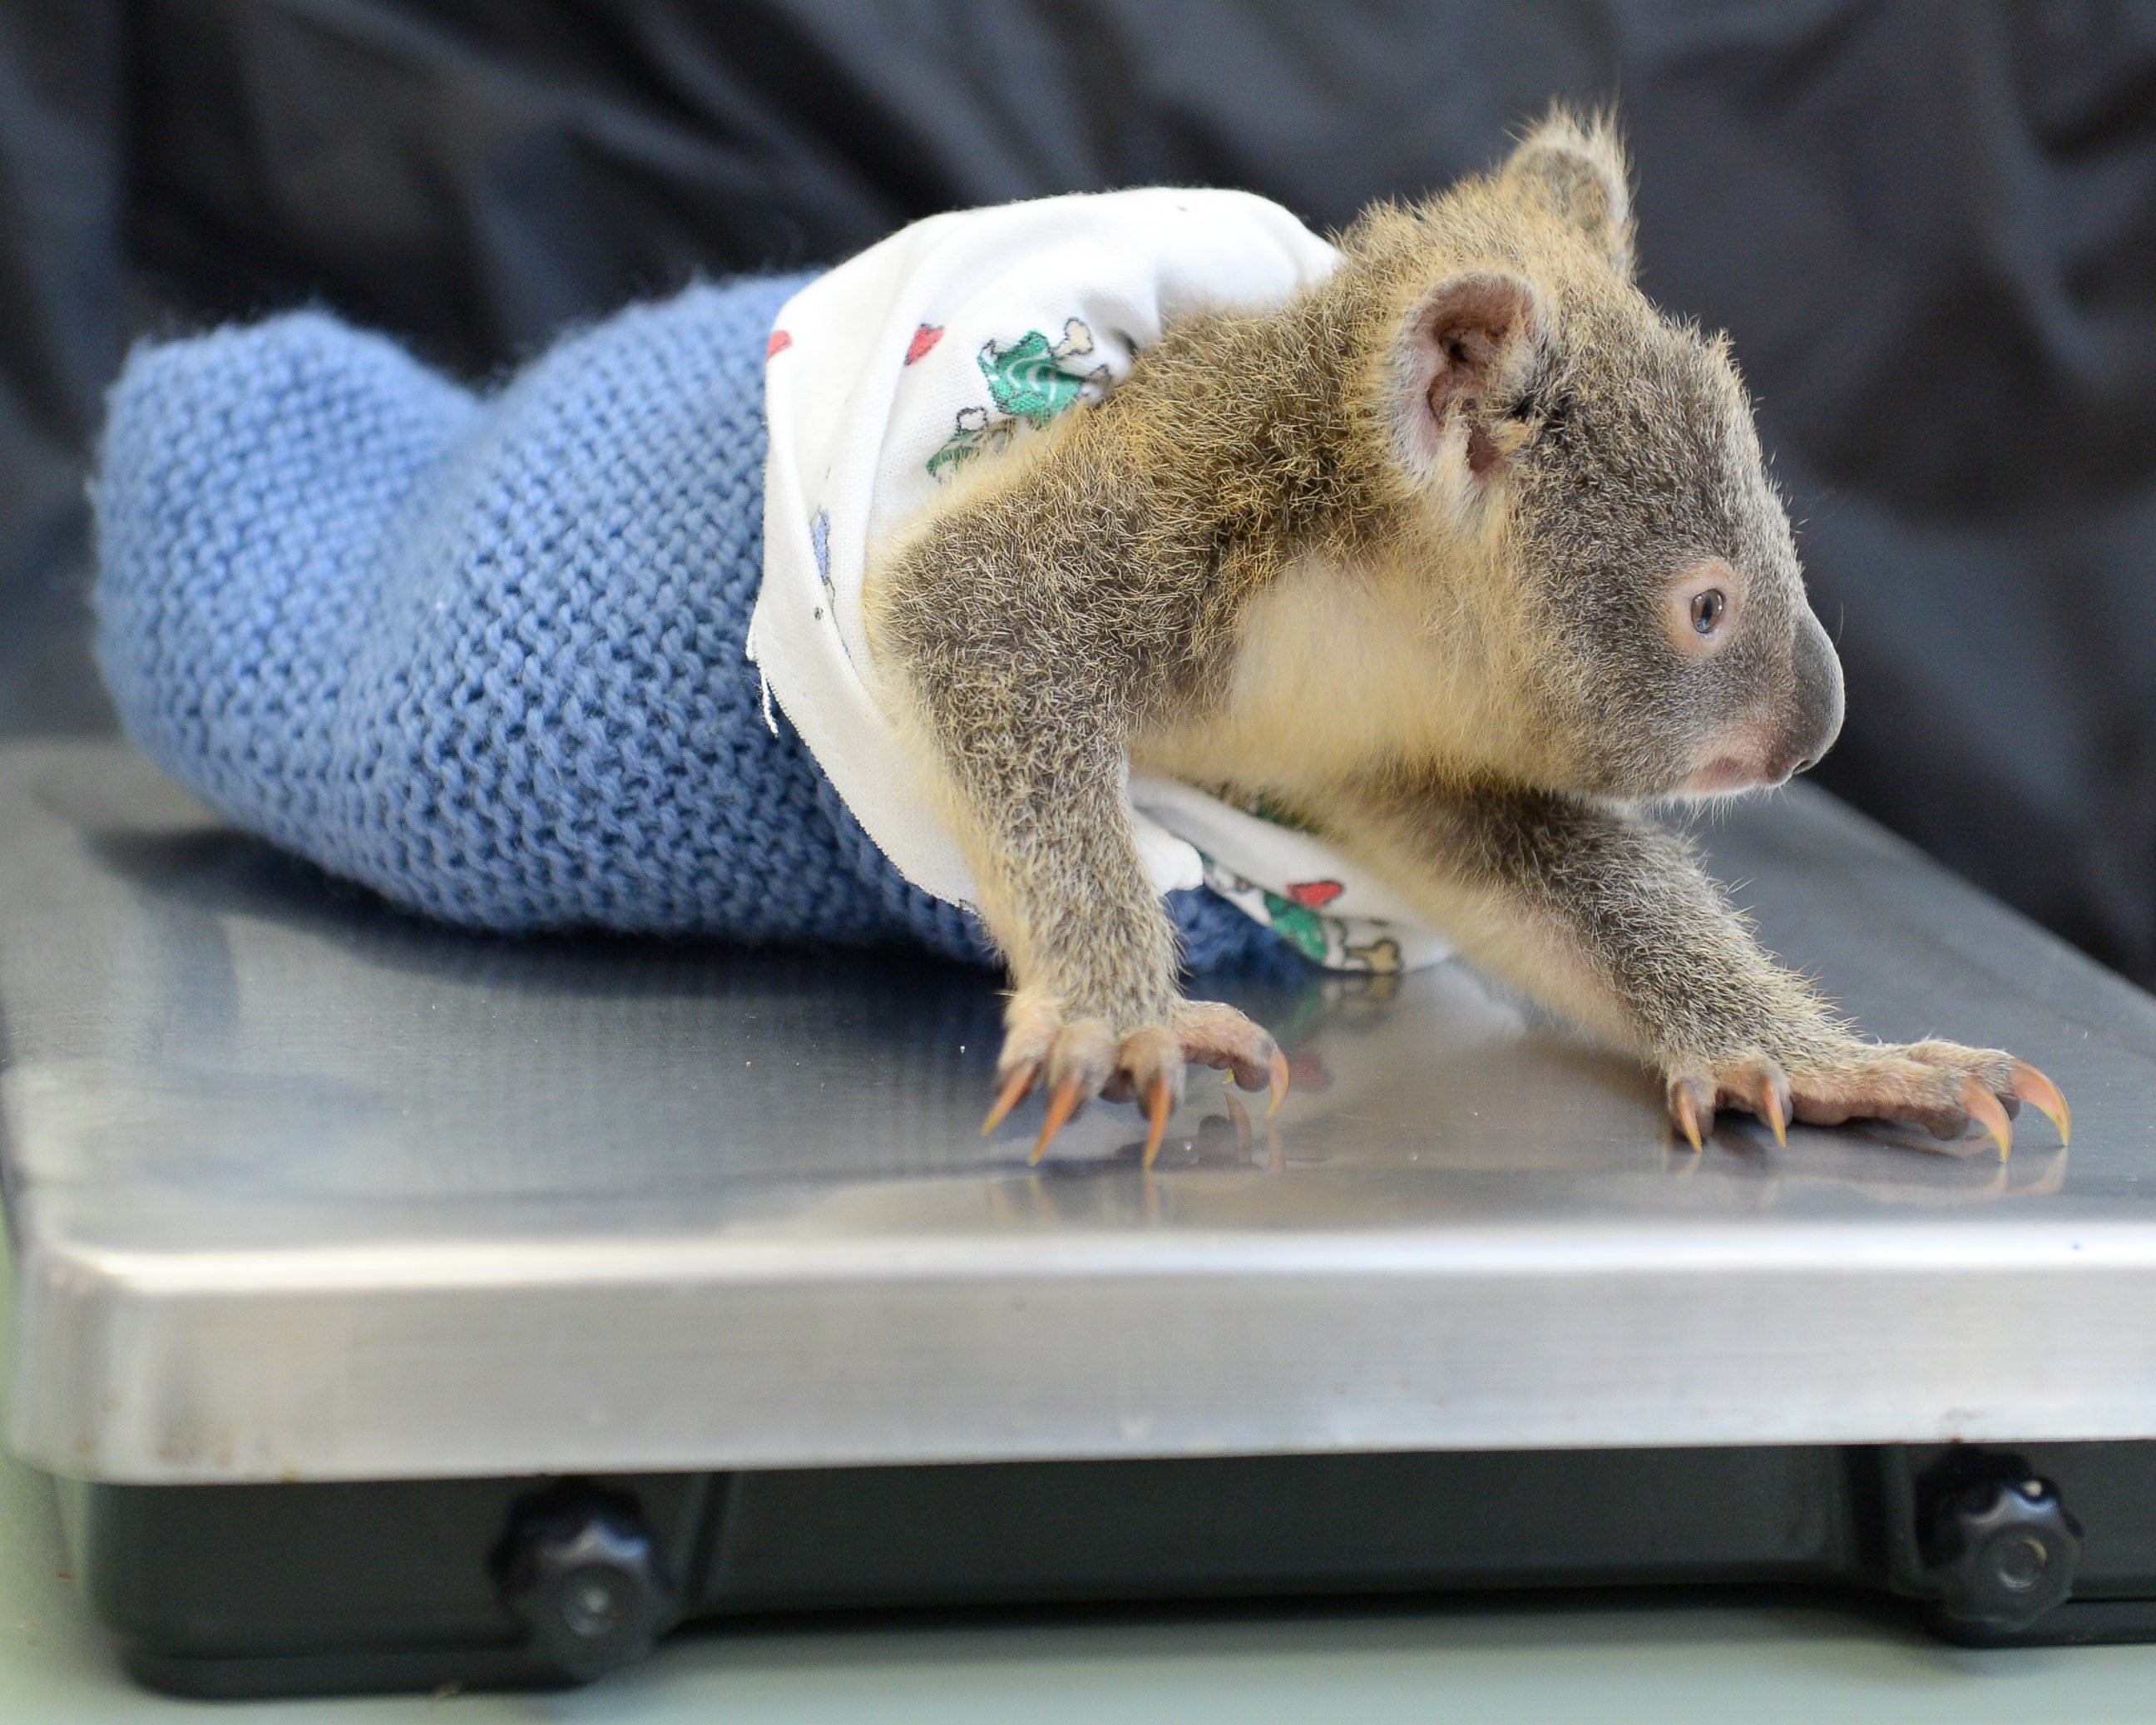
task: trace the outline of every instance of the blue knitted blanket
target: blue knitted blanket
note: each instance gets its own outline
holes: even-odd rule
[[[429,371],[390,342],[311,312],[136,351],[113,392],[95,501],[100,564],[95,594],[100,661],[128,734],[167,771],[231,820],[410,909],[472,928],[509,932],[590,927],[769,942],[914,942],[976,961],[990,951],[976,919],[910,886],[869,840],[788,727],[768,728],[742,642],[760,578],[763,348],[776,312],[802,277],[700,287],[569,336],[494,393],[479,396]],[[1287,950],[1268,930],[1202,888],[1170,899],[1193,969]]]

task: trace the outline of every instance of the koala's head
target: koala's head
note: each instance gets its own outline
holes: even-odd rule
[[[1842,716],[1841,672],[1828,638],[1808,605],[1789,519],[1764,465],[1748,402],[1723,342],[1662,316],[1635,286],[1625,164],[1610,127],[1558,113],[1529,134],[1501,170],[1410,212],[1384,212],[1347,239],[1393,281],[1384,364],[1389,438],[1435,531],[1468,536],[1482,549],[1486,603],[1512,608],[1531,649],[1517,655],[1515,691],[1544,758],[1568,788],[1630,798],[1706,795],[1779,783],[1815,762],[1835,737]]]

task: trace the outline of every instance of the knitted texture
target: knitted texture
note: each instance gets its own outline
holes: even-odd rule
[[[770,729],[743,640],[760,578],[764,341],[797,277],[702,286],[572,335],[486,398],[434,375],[390,342],[311,312],[136,351],[115,388],[97,482],[99,659],[128,734],[167,772],[230,819],[409,909],[472,928],[507,932],[587,927],[773,942],[865,943],[907,938],[946,955],[981,961],[991,949],[975,917],[909,886],[852,818],[782,716]],[[1204,889],[1170,898],[1191,968],[1277,957],[1289,950],[1267,930]]]

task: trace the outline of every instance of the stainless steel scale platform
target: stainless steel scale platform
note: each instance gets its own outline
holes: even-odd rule
[[[1671,1142],[1655,1082],[1453,966],[1394,982],[1306,976],[1217,983],[1281,1038],[1297,1081],[1274,1122],[1200,1081],[1147,1173],[1133,1110],[1094,1108],[1029,1167],[1038,1101],[983,1141],[999,1004],[988,975],[904,954],[773,953],[618,939],[479,940],[418,922],[222,826],[121,745],[77,742],[0,748],[0,989],[6,1192],[17,1281],[10,1440],[64,1481],[83,1585],[151,1681],[208,1693],[590,1676],[683,1619],[810,1605],[1126,1598],[1577,1582],[1812,1581],[1914,1597],[1944,1631],[1983,1640],[2156,1634],[2156,1002],[1804,787],[1707,825],[1700,837],[1776,951],[1820,976],[1872,1034],[2006,1045],[2050,1072],[2075,1106],[2073,1148],[2025,1112],[2013,1158],[1886,1127],[1789,1133],[1725,1119],[1702,1157]]]

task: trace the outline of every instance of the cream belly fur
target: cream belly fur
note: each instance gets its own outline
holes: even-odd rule
[[[1375,567],[1348,570],[1312,555],[1297,562],[1252,601],[1244,618],[1228,691],[1219,707],[1132,741],[1133,764],[1188,781],[1278,792],[1290,798],[1390,758],[1438,762],[1465,773],[1517,760],[1523,743],[1478,668],[1480,630],[1463,608],[1448,616],[1404,572]],[[1403,688],[1429,691],[1429,698],[1404,703],[1397,697]]]

